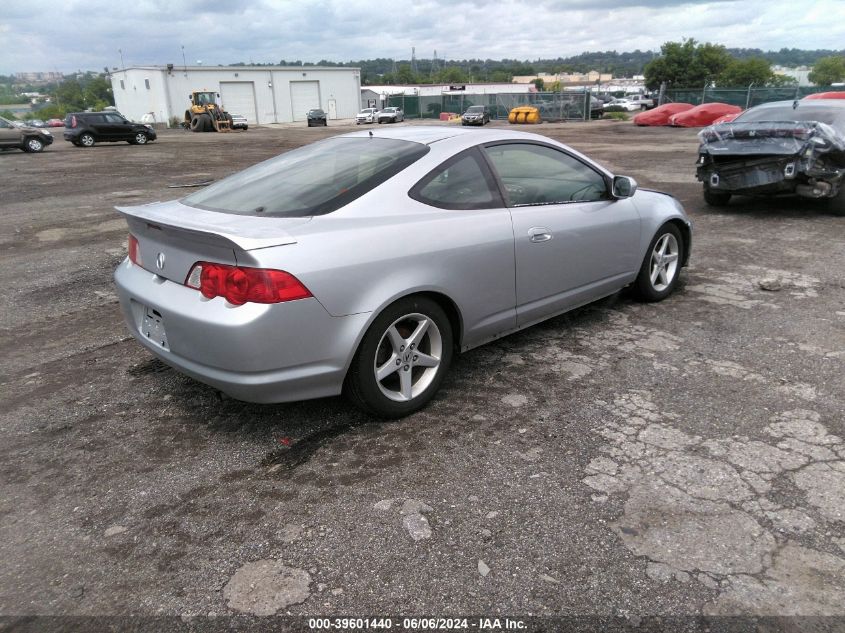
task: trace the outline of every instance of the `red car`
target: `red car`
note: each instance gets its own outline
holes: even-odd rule
[[[741,115],[741,111],[737,112],[726,114],[716,119],[712,123],[713,125],[721,123],[725,123],[732,122],[740,113]]]
[[[702,127],[710,125],[717,119],[729,114],[738,114],[742,112],[742,108],[733,105],[722,103],[714,102],[712,103],[706,103],[672,116],[669,122],[670,125],[680,127]]]
[[[634,116],[633,121],[635,125],[642,126],[662,126],[669,125],[669,121],[670,117],[676,114],[693,108],[694,106],[688,103],[668,103],[647,111],[642,112]]]
[[[47,125],[50,127],[62,127],[65,125],[64,124],[63,120],[54,118],[47,121]]]
[[[845,99],[845,91],[831,91],[830,92],[826,92],[811,94],[803,98],[808,100],[817,99]]]

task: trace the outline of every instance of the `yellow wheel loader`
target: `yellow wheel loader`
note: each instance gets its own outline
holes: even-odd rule
[[[191,105],[185,112],[185,126],[194,132],[227,132],[232,130],[232,117],[228,112],[224,111],[219,101],[219,93],[206,91],[196,91],[188,95]]]

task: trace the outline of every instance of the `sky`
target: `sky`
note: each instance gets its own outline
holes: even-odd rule
[[[182,64],[183,46],[186,64],[277,63],[281,60],[342,61],[376,58],[409,59],[414,46],[418,59],[431,58],[435,50],[439,59],[534,59],[564,57],[590,51],[659,50],[661,43],[689,38],[736,47],[770,50],[788,48],[841,50],[845,45],[845,3],[841,0],[736,0],[693,1],[671,0],[251,0],[134,0],[127,2],[92,0],[6,0],[0,13],[0,74],[31,71],[73,71],[137,65]]]

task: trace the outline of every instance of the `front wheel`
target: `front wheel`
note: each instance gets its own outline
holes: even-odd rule
[[[142,132],[137,132],[134,136],[131,142],[132,144],[136,144],[141,145],[148,143],[148,138],[146,134]]]
[[[452,329],[448,318],[442,308],[430,298],[418,296],[402,299],[387,307],[374,321],[363,338],[350,367],[345,384],[345,392],[356,405],[368,413],[385,418],[398,418],[411,414],[426,405],[438,390],[451,361],[452,353]]]
[[[837,195],[827,200],[827,208],[833,215],[840,216],[845,216],[845,182],[841,182]]]
[[[642,301],[653,302],[661,301],[670,295],[676,287],[679,277],[684,255],[683,251],[684,245],[682,237],[677,227],[672,224],[666,224],[658,230],[650,244],[634,284],[634,292]]]
[[[713,191],[706,182],[703,187],[703,196],[706,203],[711,206],[722,207],[727,205],[731,198],[731,193]]]
[[[44,144],[41,140],[37,138],[31,137],[26,140],[24,146],[24,151],[31,153],[38,153],[42,152],[44,148]]]

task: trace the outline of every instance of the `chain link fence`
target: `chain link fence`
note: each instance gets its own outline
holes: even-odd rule
[[[511,109],[515,107],[527,105],[537,107],[544,121],[576,120],[586,120],[590,118],[591,106],[593,112],[600,111],[600,107],[592,97],[589,90],[579,91],[524,93],[468,94],[445,94],[429,96],[395,95],[388,97],[388,106],[401,108],[405,114],[405,118],[425,118],[438,119],[442,113],[461,114],[473,105],[488,106],[491,119],[501,119],[506,120]]]
[[[747,108],[764,103],[775,101],[799,99],[814,93],[838,90],[834,87],[805,86],[773,87],[755,87],[753,85],[746,88],[714,88],[708,87],[696,89],[665,89],[663,102],[690,103],[694,105],[699,105],[703,103],[720,102]]]

